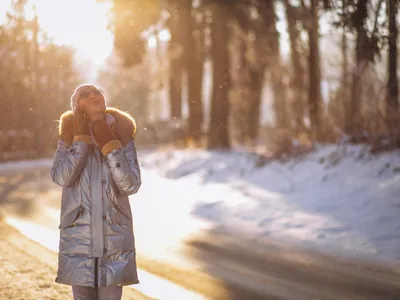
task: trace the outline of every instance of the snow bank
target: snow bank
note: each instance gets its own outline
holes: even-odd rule
[[[271,162],[261,167],[257,167],[257,156],[242,152],[212,152],[200,150],[189,150],[146,153],[140,159],[143,168],[154,170],[160,175],[179,180],[184,178],[187,186],[189,181],[201,186],[201,197],[198,189],[192,193],[187,189],[187,197],[193,200],[192,215],[236,231],[242,231],[247,235],[256,239],[278,239],[308,247],[314,247],[331,252],[335,251],[348,252],[389,259],[400,259],[400,156],[398,151],[377,156],[370,155],[365,147],[355,146],[325,146],[303,157],[282,162]]]
[[[371,156],[365,147],[353,146],[323,146],[315,152],[302,157],[285,161],[275,161],[259,167],[257,156],[244,152],[224,152],[199,150],[139,151],[140,162],[143,170],[143,188],[138,195],[137,210],[149,204],[159,209],[160,219],[165,215],[171,222],[171,233],[183,227],[193,227],[189,217],[238,232],[242,232],[249,237],[260,240],[271,238],[331,252],[338,251],[342,253],[367,254],[377,258],[400,260],[400,152],[394,152]],[[12,170],[22,170],[51,167],[51,159],[15,162],[0,164],[0,172]],[[147,225],[156,227],[153,223]],[[165,223],[160,230],[165,229]]]
[[[47,168],[51,168],[52,163],[52,159],[48,158],[43,158],[45,159],[28,160],[20,161],[13,161],[4,163],[0,163],[0,172],[20,171],[25,170],[23,171],[38,169]]]

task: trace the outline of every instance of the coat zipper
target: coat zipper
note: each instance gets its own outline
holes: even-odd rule
[[[95,258],[94,273],[94,287],[97,288],[98,286],[98,258]]]
[[[92,172],[91,185],[92,189],[91,193],[92,207],[92,217],[91,215],[92,223],[92,234],[93,244],[92,255],[95,257],[102,257],[103,253],[104,243],[103,215],[103,198],[101,178],[102,178],[102,168],[101,159],[98,152],[96,150],[95,155],[95,161],[94,165],[96,166]]]

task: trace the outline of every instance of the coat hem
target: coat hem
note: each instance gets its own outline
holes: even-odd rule
[[[58,279],[60,278],[55,278],[55,280],[54,281],[59,284],[67,285],[71,286],[75,285],[84,286],[94,287],[94,283],[93,285],[87,284],[73,284],[69,282]],[[141,282],[138,280],[131,280],[133,281],[128,281],[120,284],[116,284],[108,285],[106,286],[126,286],[139,284]]]

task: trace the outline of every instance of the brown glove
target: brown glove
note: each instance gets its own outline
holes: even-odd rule
[[[101,150],[102,154],[105,156],[115,149],[119,149],[123,148],[121,143],[114,134],[113,132],[105,121],[106,120],[97,119],[99,120],[94,120],[92,123],[92,131],[95,142]]]
[[[87,116],[82,109],[78,107],[74,112],[73,121],[74,142],[79,141],[83,141],[91,145],[92,141],[90,134],[89,125],[89,120]]]

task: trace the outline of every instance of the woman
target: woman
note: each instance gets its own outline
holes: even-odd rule
[[[134,138],[136,131],[135,120],[126,113],[114,108],[107,108],[104,94],[94,85],[82,85],[77,88],[71,98],[72,111],[65,112],[60,119],[59,129],[60,139],[54,156],[51,174],[53,181],[63,188],[60,221],[60,235],[58,269],[56,282],[71,285],[75,300],[102,299],[112,300],[121,298],[123,285],[139,284],[136,266],[135,246],[131,211],[128,196],[136,193],[141,185],[141,178]]]

